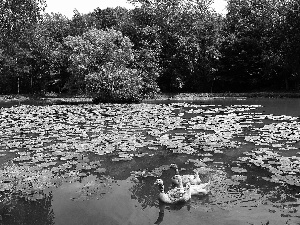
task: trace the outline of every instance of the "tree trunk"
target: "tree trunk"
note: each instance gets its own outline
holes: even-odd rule
[[[20,93],[20,81],[18,76],[17,83],[17,92],[19,96]]]
[[[285,80],[285,88],[287,92],[289,89],[288,79],[286,77]]]

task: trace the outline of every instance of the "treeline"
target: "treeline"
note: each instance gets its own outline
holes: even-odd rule
[[[165,92],[234,92],[299,90],[300,78],[300,15],[298,0],[229,0],[226,17],[215,12],[210,8],[211,0],[194,1],[190,0],[131,0],[137,7],[131,10],[119,7],[103,9],[97,8],[92,13],[82,14],[75,10],[71,20],[60,14],[42,14],[47,2],[43,0],[5,0],[0,3],[0,94],[39,94],[49,92],[79,94],[90,94],[100,101],[137,101],[160,91]]]

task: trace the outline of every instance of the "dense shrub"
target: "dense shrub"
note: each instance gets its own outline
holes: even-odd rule
[[[98,72],[91,73],[86,76],[87,92],[94,97],[94,103],[105,102],[119,103],[138,102],[143,98],[142,93],[143,82],[138,70],[134,69],[130,69],[123,66],[118,68],[106,66],[102,68],[102,70]]]

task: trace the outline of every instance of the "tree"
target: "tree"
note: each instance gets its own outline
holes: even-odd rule
[[[69,19],[61,14],[45,14],[42,20],[37,24],[31,44],[32,54],[33,58],[32,65],[31,82],[34,86],[33,90],[36,92],[41,92],[50,91],[61,92],[64,85],[69,75],[67,71],[68,64],[66,55],[64,54],[64,50],[62,45],[65,37],[69,36],[72,33]]]
[[[207,90],[207,84],[209,83],[214,72],[215,60],[218,56],[219,31],[220,17],[210,11],[209,7],[212,1],[196,1],[188,0],[184,1],[156,0],[150,1],[136,0],[132,0],[131,3],[135,3],[139,8],[134,10],[134,19],[140,27],[150,27],[156,30],[158,41],[160,48],[160,60],[161,74],[158,80],[159,84],[163,91],[203,91]]]
[[[132,49],[132,44],[128,38],[123,36],[121,32],[111,29],[105,31],[103,30],[92,29],[80,36],[74,37],[70,36],[65,39],[65,44],[68,48],[70,53],[70,70],[73,75],[69,82],[70,87],[72,87],[82,91],[87,90],[97,101],[108,102],[127,102],[137,101],[142,98],[142,78],[139,70],[130,68],[130,66],[134,60],[134,52]]]
[[[268,71],[268,67],[272,64],[271,49],[271,40],[273,29],[273,23],[272,19],[275,13],[271,16],[271,5],[269,0],[259,1],[248,1],[244,0],[240,1],[234,0],[230,0],[228,3],[228,13],[226,17],[224,29],[224,40],[220,49],[222,57],[220,61],[221,63],[220,75],[226,86],[225,91],[242,91],[259,90],[270,84],[267,81],[271,75]]]
[[[5,76],[5,79],[1,79],[2,84],[2,88],[6,89],[9,92],[19,93],[21,88],[25,89],[27,87],[26,78],[30,72],[30,63],[32,58],[31,54],[30,45],[35,26],[39,20],[41,15],[41,11],[44,10],[45,4],[45,0],[4,0],[0,2],[0,48],[2,51],[2,55],[4,55],[4,59],[1,77]]]
[[[71,20],[70,19],[71,36],[75,36],[82,35],[89,30],[94,28],[98,28],[98,23],[97,18],[96,18],[94,13],[82,14],[76,9],[74,10],[74,14]]]
[[[103,68],[97,72],[91,73],[86,76],[87,90],[94,98],[95,103],[103,102],[118,103],[124,103],[139,102],[143,97],[142,88],[143,90],[143,81],[138,70],[134,69],[127,68],[123,65],[118,68],[114,67],[112,64],[108,64],[101,67]]]
[[[300,54],[299,56],[300,49],[300,45],[299,41],[300,37],[300,8],[299,1],[294,0],[288,1],[283,5],[281,5],[281,20],[279,20],[278,25],[279,30],[277,38],[277,44],[280,39],[280,44],[276,46],[278,50],[278,46],[282,57],[282,65],[284,73],[281,73],[281,81],[284,80],[285,85],[285,89],[289,89],[292,88],[298,90],[300,89]]]
[[[33,26],[37,23],[41,16],[40,12],[45,8],[46,4],[44,0],[4,0],[0,2],[0,33],[2,40],[1,44],[5,44],[5,42],[16,42],[22,37],[24,33],[26,33],[31,30]]]
[[[259,1],[252,0],[250,1],[242,0],[244,1],[230,0],[228,3],[228,13],[226,17],[225,30],[225,38],[221,50],[222,55],[221,62],[221,72],[220,74],[223,79],[233,91],[247,90],[276,89],[289,89],[291,84],[298,80],[299,67],[298,52],[298,42],[295,42],[299,36],[297,21],[299,21],[299,10],[295,10],[296,1],[267,0]]]
[[[95,28],[100,29],[112,28],[116,30],[120,30],[122,29],[122,25],[127,22],[129,14],[128,10],[125,8],[121,7],[117,7],[115,8],[108,8],[104,9],[96,8],[91,14],[94,19],[94,22]]]

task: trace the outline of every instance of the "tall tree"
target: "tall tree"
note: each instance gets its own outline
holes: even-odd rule
[[[4,0],[0,2],[0,48],[5,58],[1,76],[6,76],[6,78],[0,81],[8,81],[8,83],[2,84],[2,87],[6,87],[8,91],[18,93],[20,92],[20,85],[21,81],[26,81],[23,78],[29,74],[30,67],[29,66],[31,58],[30,44],[35,26],[41,17],[41,11],[43,11],[46,5],[44,0]],[[22,86],[25,88],[26,84]]]
[[[292,0],[286,2],[281,8],[281,19],[278,26],[279,28],[278,36],[277,36],[280,41],[280,45],[276,45],[278,50],[278,46],[282,55],[282,63],[284,74],[282,72],[280,77],[282,77],[281,81],[284,80],[286,90],[287,89],[294,89],[299,90],[300,88],[300,41],[299,43],[300,37],[300,6],[299,1]]]
[[[3,42],[17,42],[19,38],[23,37],[24,33],[28,33],[32,29],[33,25],[37,23],[41,16],[41,12],[46,6],[45,0],[2,0],[0,3],[0,34]]]
[[[295,84],[299,84],[299,40],[299,22],[299,6],[298,1],[294,0],[289,1],[275,0],[264,0],[260,1],[250,0],[230,0],[228,3],[228,13],[226,17],[225,30],[225,38],[221,50],[222,54],[221,63],[221,76],[231,90],[236,91],[274,89],[274,90],[296,88]]]
[[[127,9],[122,7],[118,7],[114,8],[109,8],[103,9],[97,8],[93,11],[91,15],[94,17],[95,24],[95,28],[100,29],[112,28],[116,30],[120,30],[122,29],[122,25],[127,22],[129,15],[129,13]]]
[[[212,2],[208,0],[198,1],[188,0],[184,1],[156,0],[151,1],[133,0],[131,2],[138,6],[139,17],[136,17],[139,22],[142,26],[148,26],[155,27],[158,34],[161,45],[160,60],[160,64],[162,68],[162,73],[159,79],[160,87],[165,91],[206,91],[209,82],[214,72],[213,63],[218,56],[219,30],[221,17],[210,11],[210,6]]]
[[[37,92],[42,91],[52,91],[61,92],[64,85],[69,76],[67,69],[68,68],[67,57],[63,50],[63,42],[65,37],[69,36],[72,32],[70,24],[70,20],[61,14],[54,14],[45,14],[42,20],[37,24],[32,41],[31,45],[32,53],[33,58],[32,63],[31,83],[35,86],[31,89],[33,89]]]

